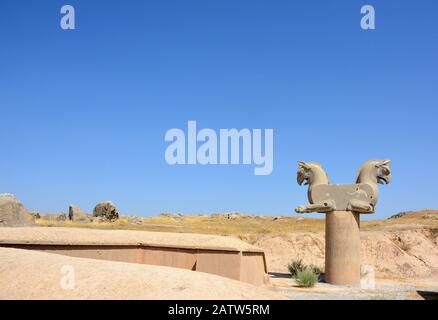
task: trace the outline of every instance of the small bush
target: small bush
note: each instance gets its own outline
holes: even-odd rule
[[[301,259],[299,260],[295,260],[288,264],[288,269],[292,277],[296,277],[298,273],[299,272],[304,270],[305,268],[304,264],[303,264]]]
[[[321,269],[317,266],[312,264],[307,266],[303,263],[301,259],[299,260],[295,260],[288,264],[288,269],[292,277],[296,279],[298,272],[305,270],[307,268],[317,275],[317,279],[323,273]]]
[[[311,264],[313,265],[311,265],[307,268],[310,268],[317,276],[318,277],[323,273],[321,269],[321,268],[318,267],[318,266]]]
[[[311,267],[308,267],[301,271],[298,271],[296,278],[296,280],[297,284],[301,287],[313,287],[316,283],[318,280],[319,275],[314,272]]]

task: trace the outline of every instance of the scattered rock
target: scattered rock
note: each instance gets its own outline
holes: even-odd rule
[[[412,211],[408,211],[404,212],[401,212],[396,214],[389,217],[388,219],[397,219],[402,217],[408,214],[412,213]]]
[[[9,227],[16,227],[29,226],[34,225],[34,220],[32,216],[18,199],[14,195],[10,194],[0,194],[0,226]]]
[[[59,214],[56,218],[57,221],[66,221],[67,219],[67,215],[63,213],[61,214]]]
[[[141,218],[134,216],[130,217],[128,217],[128,223],[131,224],[141,225],[143,224],[143,220]]]
[[[298,217],[296,221],[299,222],[303,221],[306,219],[302,217]]]
[[[39,215],[41,220],[43,221],[47,221],[51,222],[58,221],[59,216],[65,213],[61,212],[53,213],[46,213],[38,212]]]
[[[29,213],[33,218],[34,220],[39,219],[41,219],[41,216],[39,212],[35,211],[30,211]]]
[[[93,222],[102,223],[108,221],[102,216],[98,216],[100,217],[93,217],[92,220]]]
[[[117,209],[115,205],[110,201],[105,201],[107,202],[103,202],[96,205],[93,211],[93,216],[95,217],[99,217],[106,221],[114,221],[118,219],[119,218],[119,214]]]
[[[429,219],[438,220],[438,215],[434,214],[429,214],[425,215],[421,218],[425,219]]]
[[[173,218],[182,216],[182,214],[178,213],[160,213],[159,215],[160,217],[164,217]]]
[[[82,222],[90,222],[91,220],[85,212],[80,208],[74,205],[70,205],[69,208],[69,220],[73,221]]]
[[[230,213],[226,214],[227,219],[232,220],[236,219],[240,217],[240,214],[236,212],[232,212],[234,213]]]
[[[162,217],[170,218],[174,217],[174,214],[170,213],[160,213],[159,216]]]
[[[176,220],[180,221],[184,219],[184,215],[180,213],[172,214],[174,213],[162,213],[158,216],[168,218],[172,218]]]

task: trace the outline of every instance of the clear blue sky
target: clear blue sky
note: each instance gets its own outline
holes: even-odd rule
[[[367,159],[388,158],[392,160],[393,180],[389,186],[381,186],[381,198],[374,218],[383,218],[399,211],[438,207],[438,130],[438,42],[437,1],[291,1],[217,0],[149,1],[40,1],[0,0],[0,192],[14,193],[30,208],[45,212],[66,211],[70,202],[90,211],[98,201],[113,200],[124,214],[154,215],[161,212],[204,213],[230,211],[273,215],[290,214],[297,205],[306,203],[306,188],[296,185],[296,160],[318,161],[323,164],[333,183],[353,183],[357,168]],[[186,128],[188,120],[196,120],[200,128],[274,128],[274,172],[268,176],[255,176],[250,166],[168,166],[164,159],[164,133],[171,128]],[[76,31],[64,31],[59,27],[60,9],[66,3],[76,7]],[[373,4],[376,10],[376,31],[363,31],[360,26],[362,4]]]

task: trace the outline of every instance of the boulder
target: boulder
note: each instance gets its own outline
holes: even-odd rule
[[[240,213],[234,212],[226,214],[227,219],[232,220],[233,220],[237,219],[241,217]]]
[[[91,220],[85,212],[80,208],[74,205],[70,205],[69,208],[69,214],[68,216],[69,220],[79,222],[90,222]]]
[[[114,221],[118,219],[119,218],[119,214],[117,209],[115,205],[110,201],[105,201],[107,202],[103,202],[96,205],[93,211],[93,216],[101,218],[106,221]]]
[[[421,218],[426,219],[438,220],[438,215],[436,214],[429,214],[425,215]]]
[[[134,216],[130,217],[128,217],[128,223],[131,224],[141,225],[143,224],[143,220],[141,218]]]
[[[35,211],[30,211],[29,213],[33,218],[34,220],[39,219],[41,219],[41,216],[39,212]]]
[[[164,217],[169,218],[173,216],[171,213],[160,213],[159,215],[160,217]]]
[[[34,220],[32,216],[18,199],[14,195],[10,194],[0,194],[0,226],[7,227],[17,227],[30,226],[35,225]]]
[[[405,212],[400,212],[391,216],[388,218],[386,219],[397,219],[409,214],[413,212],[411,211],[407,211]]]

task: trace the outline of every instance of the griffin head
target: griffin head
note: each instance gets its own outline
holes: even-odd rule
[[[304,182],[304,185],[310,185],[318,181],[320,183],[324,183],[328,184],[328,176],[322,167],[322,165],[316,162],[308,162],[298,161],[297,183],[301,186]]]
[[[388,184],[391,180],[390,160],[376,160],[375,166],[376,170],[376,172],[377,182],[381,184]]]
[[[366,182],[374,183],[387,184],[391,181],[391,177],[390,160],[371,160],[362,165],[358,174],[357,183],[368,183]]]

